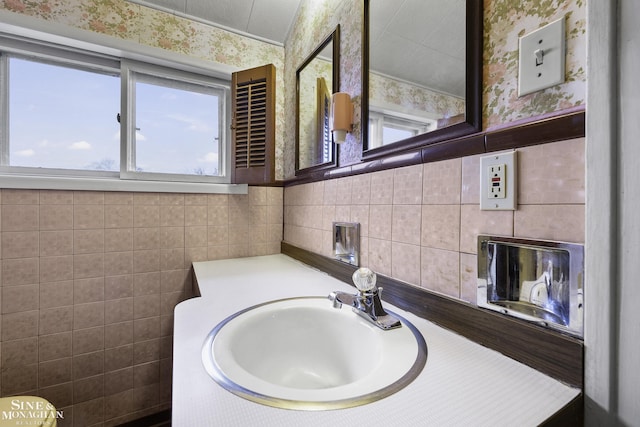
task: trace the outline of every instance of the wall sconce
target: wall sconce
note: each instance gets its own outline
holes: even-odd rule
[[[345,141],[347,132],[351,132],[353,129],[353,105],[349,94],[342,92],[337,92],[332,95],[330,123],[330,128],[333,134],[333,138],[335,143],[339,144]]]

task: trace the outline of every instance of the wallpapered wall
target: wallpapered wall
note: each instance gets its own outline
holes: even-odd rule
[[[359,161],[362,147],[360,141],[361,64],[362,42],[362,0],[304,0],[284,48],[253,40],[205,25],[121,0],[68,0],[64,2],[38,2],[22,0],[0,0],[0,8],[10,11],[175,52],[242,69],[272,63],[276,66],[278,84],[277,115],[276,178],[281,179],[294,176],[294,160],[295,122],[293,114],[284,114],[295,109],[295,71],[305,59],[339,24],[341,28],[340,90],[350,93],[355,103],[354,131],[340,148],[340,164],[347,165]],[[508,0],[484,0],[484,29],[483,128],[488,130],[519,120],[580,106],[586,101],[586,0],[527,0],[516,2]],[[557,19],[566,15],[567,41],[566,83],[518,99],[517,94],[517,71],[518,37]]]
[[[370,263],[386,274],[418,285],[422,277],[438,274],[450,278],[461,277],[459,288],[435,289],[465,299],[471,288],[464,286],[473,275],[473,249],[462,244],[489,222],[498,226],[514,226],[514,234],[583,241],[584,200],[583,165],[584,140],[525,149],[523,165],[535,165],[539,156],[555,159],[555,171],[576,190],[569,197],[564,193],[555,200],[524,200],[516,219],[504,221],[500,214],[487,217],[474,206],[475,197],[464,198],[476,185],[465,185],[465,177],[477,177],[476,158],[456,159],[426,168],[419,166],[357,177],[338,184],[337,180],[311,184],[312,188],[322,188],[323,202],[330,202],[322,211],[304,204],[309,186],[290,187],[283,207],[282,192],[278,191],[272,203],[274,209],[285,209],[285,238],[291,242],[309,242],[300,212],[320,213],[329,220],[347,211],[343,204],[356,204],[349,218],[357,218],[365,203],[383,203],[379,200],[359,200],[363,194],[375,195],[386,204],[372,207],[369,244]],[[340,89],[351,94],[356,105],[354,131],[340,149],[340,161],[343,165],[360,161],[360,131],[362,0],[304,0],[285,48],[250,39],[121,0],[0,0],[0,11],[32,17],[36,20],[92,32],[241,69],[273,62],[277,70],[277,117],[276,178],[281,179],[294,176],[295,96],[295,71],[310,52],[340,24],[341,28]],[[491,129],[520,120],[580,106],[585,102],[586,36],[585,1],[537,0],[485,0],[484,81],[484,129]],[[567,15],[567,83],[518,99],[516,94],[517,80],[517,36]],[[138,404],[145,406],[150,394],[144,380],[126,377],[127,388],[115,406],[106,401],[107,383],[101,384],[101,375],[96,375],[98,398],[69,408],[78,424],[91,425],[78,420],[91,414],[99,425],[122,408],[129,416]],[[451,271],[433,272],[419,262],[403,262],[398,268],[384,263],[392,259],[408,259],[422,256],[460,257],[448,264],[447,258],[439,265],[452,266]],[[445,213],[457,210],[461,220],[449,227],[440,227],[441,233],[414,233],[421,226],[418,211],[445,221],[455,218]],[[449,191],[443,200],[434,187],[443,170],[457,177],[457,191]],[[2,344],[3,359],[24,355],[22,339],[13,347]],[[74,398],[87,399],[88,382],[79,377],[73,388]],[[5,386],[15,373],[34,374],[34,370],[3,370],[2,380]],[[17,194],[4,189],[2,202],[9,206]],[[275,235],[282,236],[282,212],[278,211]],[[229,206],[243,202],[251,207],[251,193],[246,201],[229,197]],[[22,199],[15,210],[38,211],[37,205],[25,207]],[[20,215],[3,215],[3,223],[22,220]],[[219,227],[220,231],[244,237],[228,225]],[[79,192],[78,199],[85,202],[97,195]],[[99,347],[107,346],[107,332],[98,333],[106,341],[94,343]],[[562,222],[537,221],[548,217],[561,218]],[[369,193],[360,190],[362,182],[369,183]],[[129,198],[149,200],[145,195],[133,194]],[[169,343],[171,334],[168,330],[161,342]],[[160,400],[158,383],[153,383],[156,397]],[[42,322],[46,326],[58,327],[59,322]],[[536,190],[523,192],[530,198],[536,196]],[[413,221],[391,221],[395,217],[408,218]],[[87,239],[78,241],[81,246],[93,242]],[[350,197],[337,196],[347,189]],[[420,271],[402,270],[408,265]],[[544,197],[557,197],[544,190]],[[254,211],[242,205],[241,212]],[[131,298],[122,298],[123,302],[131,304]],[[30,197],[38,192],[34,191],[24,193]],[[170,377],[169,362],[165,374]],[[141,392],[136,396],[136,383]],[[3,333],[12,329],[3,326]],[[37,320],[26,326],[38,325]]]
[[[464,99],[438,92],[400,80],[372,73],[369,81],[370,107],[378,107],[382,108],[390,104],[394,106],[394,110],[422,117],[428,117],[434,119],[448,118],[464,113]]]
[[[585,103],[586,75],[586,0],[527,0],[516,2],[509,0],[484,0],[483,107],[483,129],[489,130],[514,122],[580,106]],[[360,137],[361,68],[362,0],[327,0],[323,2],[304,0],[299,11],[298,20],[285,44],[285,88],[287,105],[293,105],[295,84],[295,70],[303,60],[339,22],[341,29],[341,91],[350,93],[355,103],[354,131],[340,147],[340,165],[348,165],[359,161],[362,147]],[[563,84],[532,94],[518,98],[517,93],[518,64],[518,37],[564,16],[566,17],[567,44],[566,80]],[[284,173],[287,178],[293,176],[294,134],[293,123],[286,122],[285,134]]]
[[[556,111],[564,110],[584,104],[586,100],[586,0],[530,0],[514,2],[509,0],[485,0],[484,21],[484,57],[483,124],[485,129],[491,129],[507,123]],[[565,83],[519,98],[517,94],[518,74],[518,38],[566,15],[566,66]]]
[[[347,141],[340,146],[339,150],[341,164],[347,164],[343,159],[360,159],[361,146],[360,141],[360,113],[359,109],[361,92],[361,40],[363,7],[359,0],[342,1],[338,0],[315,1],[303,0],[298,11],[297,19],[293,26],[285,43],[285,106],[295,106],[296,71],[310,53],[340,25],[340,91],[350,93],[355,104],[354,119],[354,131],[347,135]],[[283,173],[286,178],[294,177],[295,153],[295,122],[292,116],[285,124],[284,133]]]
[[[115,37],[130,42],[170,51],[239,70],[255,67],[271,63],[275,65],[277,85],[280,89],[284,83],[284,49],[279,46],[248,38],[204,24],[186,19],[122,0],[76,0],[52,1],[0,0],[0,9],[34,17],[50,22]],[[282,142],[285,118],[284,103],[284,91],[277,90],[276,140]],[[277,179],[283,178],[282,163],[284,144],[278,143],[276,147]]]
[[[585,239],[585,139],[579,138],[518,149],[518,205],[516,211],[481,211],[479,205],[480,155],[404,167],[286,187],[284,197],[284,241],[324,256],[332,256],[332,222],[337,220],[360,223],[360,263],[383,275],[474,304],[477,297],[477,235],[484,234],[583,243]],[[585,3],[581,1],[530,0],[519,2],[496,0],[484,0],[485,17],[483,98],[483,128],[489,130],[511,125],[519,121],[547,116],[562,111],[581,109],[585,101],[586,65]],[[361,39],[361,1],[353,0],[346,4],[339,4],[339,0],[327,0],[321,11],[312,0],[304,0],[300,10],[299,27],[294,28],[285,47],[285,69],[295,64],[301,52],[313,48],[316,36],[333,27],[337,16],[341,16],[341,90],[351,94],[359,110],[361,95],[359,58],[361,46],[353,41]],[[567,21],[567,81],[561,85],[517,99],[518,37],[564,16]],[[343,166],[360,160],[360,128],[356,117],[356,129],[340,147],[340,161]],[[542,164],[547,165],[545,174],[530,173]],[[294,87],[287,74],[285,78],[286,87]]]

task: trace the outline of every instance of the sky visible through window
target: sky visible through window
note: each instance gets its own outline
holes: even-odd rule
[[[136,86],[136,167],[143,171],[181,174],[218,175],[218,148],[219,142],[218,119],[218,96],[139,82]]]
[[[415,135],[416,133],[409,130],[399,129],[387,126],[383,126],[383,144],[388,144],[399,141],[403,139],[409,138]]]
[[[19,59],[11,57],[9,78],[10,150],[10,166],[70,169],[120,171],[120,126],[116,119],[120,109],[120,77]],[[217,96],[151,84],[138,83],[136,89],[137,102],[136,171],[208,175],[218,175],[219,124]]]
[[[114,161],[113,170],[119,170],[119,125],[115,118],[120,108],[120,77],[87,72],[69,68],[11,58],[9,71],[10,159],[11,166],[23,166],[70,169],[95,169],[100,162]]]

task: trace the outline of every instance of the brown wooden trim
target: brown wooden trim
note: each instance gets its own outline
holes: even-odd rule
[[[231,130],[231,164],[230,171],[232,183],[260,184],[273,182],[275,178],[275,123],[276,101],[276,67],[272,64],[266,65],[232,73],[231,98],[232,121]]]
[[[419,151],[412,151],[378,160],[356,164],[344,167],[310,173],[285,180],[284,186],[297,185],[319,181],[338,178],[384,170],[414,165],[423,163],[423,154]]]
[[[413,165],[457,158],[473,155],[548,143],[577,138],[585,136],[585,125],[586,115],[584,110],[574,111],[566,113],[560,113],[556,116],[543,118],[535,118],[520,123],[516,125],[488,132],[483,132],[450,140],[427,146],[418,151],[410,150],[346,166],[309,174],[304,176],[288,179],[284,182],[284,186],[298,185],[312,182]]]
[[[462,122],[443,128],[402,140],[401,145],[389,144],[365,151],[362,156],[363,160],[367,161],[401,155],[408,150],[416,150],[436,144],[445,144],[450,141],[465,137],[467,135],[476,133],[479,129],[465,122]]]
[[[580,111],[565,115],[544,119],[508,129],[486,133],[486,143],[488,152],[510,149],[571,139],[585,136],[585,111]]]
[[[466,5],[466,34],[471,35],[466,40],[465,50],[466,52],[466,79],[465,100],[466,104],[465,113],[465,120],[471,128],[478,131],[482,130],[482,124],[483,100],[482,96],[483,82],[483,64],[484,42],[484,0],[468,1]]]
[[[559,411],[540,425],[542,427],[564,427],[569,426],[578,427],[584,425],[584,397],[582,393]]]
[[[485,153],[486,152],[485,143],[485,136],[481,134],[478,134],[467,137],[461,138],[444,143],[431,145],[422,149],[422,157],[423,163],[427,163],[461,157]]]
[[[378,275],[378,284],[384,288],[383,299],[401,308],[453,331],[484,346],[488,347],[572,386],[583,388],[583,343],[579,340],[525,321],[487,310],[410,285],[382,275]],[[317,268],[338,279],[350,284],[355,267],[282,242],[281,249],[282,253]]]
[[[284,187],[285,185],[285,181],[281,180],[274,180],[273,182],[261,184],[259,185],[250,185],[250,187]]]

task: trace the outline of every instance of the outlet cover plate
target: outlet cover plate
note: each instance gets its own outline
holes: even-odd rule
[[[519,38],[519,51],[518,96],[522,96],[565,82],[565,18],[563,17]]]
[[[517,161],[516,150],[506,152],[498,153],[480,158],[480,210],[516,210],[517,202],[516,198],[517,194]],[[489,171],[491,166],[499,166],[505,166],[505,174],[503,183],[505,198],[494,198],[488,193],[491,186],[491,177]]]

